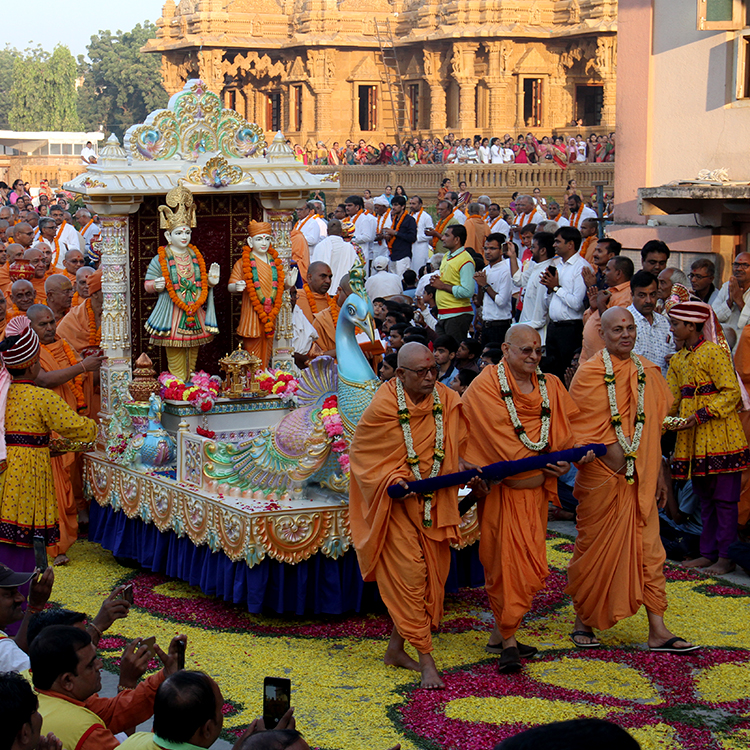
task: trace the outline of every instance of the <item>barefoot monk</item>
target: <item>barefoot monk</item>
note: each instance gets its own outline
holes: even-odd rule
[[[433,354],[420,343],[407,343],[399,350],[396,377],[382,385],[359,421],[350,450],[351,480],[349,509],[351,532],[364,581],[374,580],[395,624],[385,657],[385,663],[421,672],[421,686],[427,688],[443,688],[432,654],[433,648],[431,631],[437,629],[443,613],[444,587],[450,567],[450,543],[458,540],[460,519],[457,506],[457,487],[437,491],[431,498],[413,494],[393,501],[386,492],[389,485],[459,471],[459,452],[466,438],[466,427],[459,395],[436,381],[437,370]],[[418,651],[418,662],[408,656],[404,649],[406,639]]]
[[[662,425],[673,399],[658,366],[633,352],[637,331],[632,314],[622,307],[611,307],[601,315],[601,331],[606,347],[578,368],[569,390],[580,412],[572,419],[576,437],[582,443],[603,443],[609,447],[605,456],[579,467],[574,493],[578,501],[578,535],[569,569],[567,592],[571,595],[576,613],[573,641],[578,648],[594,648],[600,646],[593,629],[609,629],[617,622],[635,614],[642,605],[646,608],[649,626],[648,645],[652,651],[682,653],[698,648],[669,632],[662,619],[667,608],[666,582],[663,570],[665,554],[659,535],[658,496],[662,505],[666,503],[666,482],[661,470],[662,463],[660,442]]]

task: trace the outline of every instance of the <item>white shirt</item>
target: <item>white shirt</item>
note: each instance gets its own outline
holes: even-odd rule
[[[0,672],[22,672],[30,669],[30,661],[28,655],[19,647],[11,637],[0,637]]]
[[[310,254],[311,256],[315,247],[321,239],[320,227],[314,216],[308,214],[308,217],[298,222],[295,228],[301,231],[307,241]]]
[[[750,322],[750,287],[743,293],[744,305],[741,311],[729,298],[729,280],[721,288],[718,294],[711,304],[724,330],[732,329],[736,332],[735,343],[739,340],[739,334],[744,330],[744,326]]]
[[[556,322],[575,320],[582,320],[584,307],[584,300],[586,296],[586,286],[581,273],[584,267],[591,269],[590,264],[578,253],[574,253],[568,260],[563,262],[559,256],[555,258],[559,286],[556,292],[549,292],[551,299],[549,305],[549,316],[551,321]]]
[[[376,271],[365,283],[365,288],[367,293],[371,300],[381,297],[386,299],[393,296],[402,294],[403,290],[400,276],[396,274],[385,271]]]
[[[541,284],[540,279],[543,273],[555,259],[551,258],[538,263],[532,261],[523,273],[522,280],[524,288],[523,308],[518,321],[526,324],[537,330],[540,336],[542,345],[546,343],[546,334],[549,321],[549,308],[551,296]]]
[[[503,163],[513,163],[515,158],[515,154],[513,150],[508,147],[501,148],[501,152]]]
[[[293,340],[292,345],[295,353],[304,354],[308,353],[314,342],[318,338],[318,334],[316,330],[308,320],[306,316],[300,307],[295,305],[292,316],[293,330]]]
[[[354,233],[352,241],[360,247],[366,259],[371,259],[371,245],[374,240],[376,232],[376,221],[374,216],[367,214],[363,211],[355,220],[350,219],[354,226]]]
[[[490,150],[488,146],[480,146],[478,149],[479,159],[480,163],[484,163],[485,164],[490,163]]]
[[[666,377],[669,366],[667,358],[676,352],[669,320],[666,316],[653,312],[653,323],[649,324],[648,320],[631,304],[627,309],[632,313],[637,330],[637,336],[635,345],[633,349],[634,353],[641,355],[661,368],[662,374]]]
[[[491,233],[501,233],[505,235],[507,240],[510,236],[510,226],[501,215],[492,220],[488,215],[485,220],[489,227]]]
[[[83,163],[89,164],[92,157],[96,159],[96,153],[93,148],[88,147],[84,146],[81,151],[80,157]]]
[[[454,214],[454,218],[460,223],[458,224],[464,225],[466,220],[466,216],[459,208],[455,208],[453,212]]]
[[[580,226],[585,219],[590,218],[598,218],[597,212],[583,204],[581,212],[576,221],[576,215],[572,213],[568,221],[568,225],[580,229]]]
[[[490,146],[490,159],[491,163],[496,164],[503,163],[503,159],[502,150],[497,144]]]
[[[341,282],[342,277],[349,273],[357,261],[357,253],[351,243],[344,241],[340,236],[332,235],[322,239],[316,246],[314,251],[310,255],[310,263],[321,261],[327,264],[331,269],[332,273],[331,290],[336,290]]]
[[[483,297],[482,317],[485,322],[511,319],[511,308],[513,287],[511,277],[509,259],[504,259],[484,268],[488,285],[495,291],[496,295],[494,301],[485,289]]]
[[[585,162],[587,157],[587,147],[585,142],[576,142],[576,162]]]
[[[422,210],[421,213],[411,214],[417,223],[417,238],[412,247],[412,258],[416,255],[420,258],[420,254],[426,258],[429,257],[429,253],[431,237],[426,235],[426,229],[434,229],[434,222],[431,216],[426,210]],[[426,251],[427,255],[423,255]]]
[[[316,215],[315,220],[317,223],[320,230],[320,235],[321,239],[327,237],[328,233],[327,222],[321,217]]]
[[[536,207],[532,215],[520,213],[517,214],[515,224],[521,228],[530,224],[538,224],[541,222],[549,220],[546,214],[541,208]]]

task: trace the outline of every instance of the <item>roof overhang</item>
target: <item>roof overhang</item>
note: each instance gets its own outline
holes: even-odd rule
[[[739,183],[726,184],[710,182],[685,182],[638,189],[639,214],[651,216],[685,214],[697,214],[704,218],[703,222],[718,226],[737,220],[737,214],[744,215],[743,220],[747,221],[750,216],[750,183]]]

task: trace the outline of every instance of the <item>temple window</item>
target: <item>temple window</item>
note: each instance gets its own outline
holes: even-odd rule
[[[293,131],[298,132],[302,130],[303,116],[303,89],[302,85],[296,85],[292,87],[292,102],[293,120],[292,127]]]
[[[578,85],[576,88],[576,108],[575,121],[582,120],[582,124],[586,126],[596,126],[601,125],[604,96],[604,88],[600,85]]]
[[[523,116],[526,127],[538,127],[542,125],[542,80],[537,78],[528,78],[523,80],[524,102]]]
[[[419,105],[420,87],[418,83],[416,84],[409,84],[407,88],[408,111],[410,127],[414,130],[419,129]]]
[[[373,85],[358,85],[358,113],[359,127],[361,131],[374,131],[377,127],[377,87]]]
[[[277,131],[281,130],[281,92],[275,91],[266,94],[266,130]]]

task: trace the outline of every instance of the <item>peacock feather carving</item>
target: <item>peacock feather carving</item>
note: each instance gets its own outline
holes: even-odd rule
[[[249,440],[236,446],[221,442],[206,443],[205,451],[208,461],[204,470],[209,479],[243,490],[298,495],[307,484],[318,483],[340,493],[348,492],[349,477],[343,473],[330,447],[330,441],[319,414],[325,401],[330,395],[336,395],[344,429],[344,439],[349,445],[358,421],[380,384],[356,340],[356,327],[361,329],[374,341],[374,313],[372,304],[364,289],[362,264],[350,273],[351,292],[340,309],[336,330],[336,349],[338,365],[331,357],[317,357],[302,374],[297,394],[298,406],[274,427],[262,430]]]

